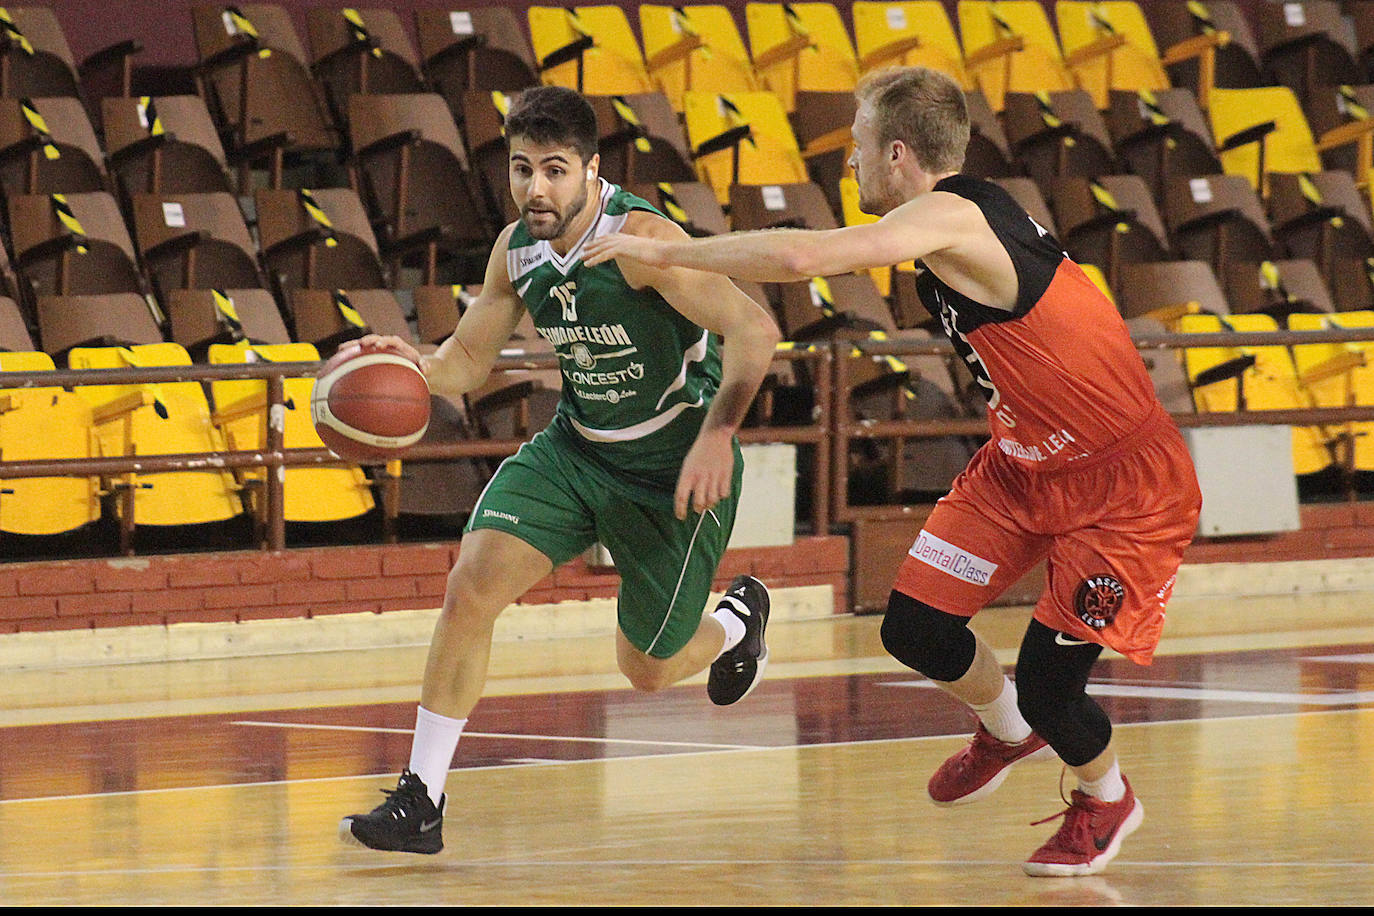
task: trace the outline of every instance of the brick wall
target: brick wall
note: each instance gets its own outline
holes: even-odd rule
[[[406,544],[292,549],[276,552],[248,551],[0,564],[0,633],[200,622],[227,622],[439,607],[457,547],[452,545]],[[751,572],[775,587],[831,585],[837,613],[849,609],[849,541],[843,536],[804,538],[786,548],[750,548],[729,551],[719,569],[716,587],[720,590],[735,574]],[[614,570],[592,567],[579,560],[561,567],[526,594],[522,603],[541,604],[615,596],[619,580]]]
[[[439,607],[456,545],[406,544],[290,549],[278,552],[251,551],[0,564],[0,633],[194,622],[223,622]],[[729,550],[718,572],[717,589],[738,573],[750,572],[775,587],[831,585],[837,614],[850,611],[858,602],[868,611],[879,609],[890,583],[890,572],[920,523],[909,519],[899,523],[900,533],[850,538],[846,536],[806,537],[788,547]],[[1188,549],[1184,563],[1290,561],[1374,556],[1374,502],[1301,506],[1302,530],[1274,535],[1199,539]],[[560,568],[527,593],[522,603],[541,604],[615,596],[619,579],[613,570],[591,567],[579,560]]]

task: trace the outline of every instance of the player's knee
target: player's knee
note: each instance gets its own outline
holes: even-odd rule
[[[1025,721],[1071,766],[1078,766],[1096,758],[1110,743],[1112,727],[1109,717],[1086,692],[1088,674],[1100,651],[1099,645],[1087,644],[1065,648],[1053,641],[1054,631],[1033,620],[1022,646],[1016,669],[1016,680],[1018,707]]]
[[[967,618],[941,611],[895,590],[891,594],[880,633],[884,647],[897,660],[932,679],[946,682],[958,680],[968,671],[976,651],[976,640],[967,627]]]
[[[647,693],[658,692],[672,685],[675,681],[667,667],[659,660],[646,655],[622,655],[618,662],[621,671],[635,690]]]
[[[447,578],[443,614],[452,617],[460,617],[475,623],[488,622],[499,616],[505,605],[504,598],[495,594],[486,584],[488,577],[479,574],[469,565],[460,562],[452,567]]]

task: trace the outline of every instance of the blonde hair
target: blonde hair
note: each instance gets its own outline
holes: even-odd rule
[[[941,72],[922,67],[894,67],[870,72],[862,78],[856,90],[856,96],[860,103],[869,103],[873,111],[873,120],[879,143],[883,145],[899,140],[911,148],[921,169],[934,174],[957,171],[962,167],[970,135],[970,128],[964,92],[954,80]]]

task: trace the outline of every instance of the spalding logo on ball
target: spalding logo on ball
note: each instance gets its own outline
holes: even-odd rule
[[[323,443],[338,457],[352,461],[385,461],[398,457],[425,435],[430,419],[430,392],[423,373],[415,363],[400,353],[388,350],[363,350],[357,343],[343,348],[323,364],[317,374],[311,402],[312,419]]]

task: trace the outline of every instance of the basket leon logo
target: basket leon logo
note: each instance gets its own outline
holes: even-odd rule
[[[1075,592],[1074,603],[1077,615],[1086,625],[1096,630],[1101,630],[1112,623],[1124,602],[1125,591],[1120,581],[1112,575],[1093,575],[1082,581]]]

